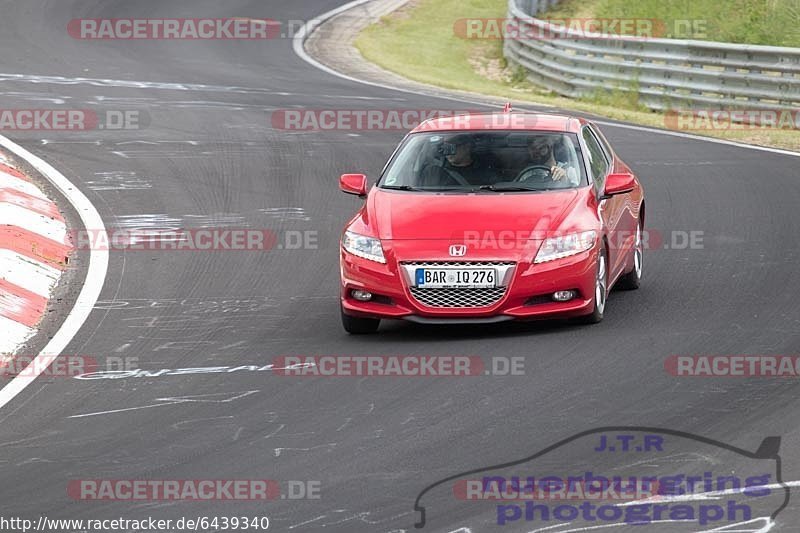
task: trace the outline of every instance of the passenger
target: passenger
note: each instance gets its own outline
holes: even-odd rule
[[[424,171],[426,184],[451,186],[456,184],[468,187],[473,187],[493,183],[495,179],[495,165],[490,157],[476,155],[474,151],[474,141],[472,136],[464,134],[455,136],[442,144],[443,150],[446,155],[440,163],[429,164]]]

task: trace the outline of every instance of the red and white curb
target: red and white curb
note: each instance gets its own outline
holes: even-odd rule
[[[0,153],[0,358],[14,354],[19,347],[33,335],[46,310],[49,297],[66,267],[72,246],[68,238],[66,223],[58,208],[35,184]]]
[[[41,375],[64,351],[83,326],[89,317],[102,291],[108,269],[109,257],[108,250],[93,249],[89,251],[88,265],[81,289],[72,307],[57,330],[24,371],[15,377],[0,390],[0,409],[12,401]],[[107,239],[104,222],[94,205],[75,185],[53,166],[33,153],[0,134],[0,147],[13,155],[19,160],[23,160],[43,176],[66,200],[74,208],[84,228],[91,228],[99,237]],[[44,255],[41,250],[37,250],[40,256]]]

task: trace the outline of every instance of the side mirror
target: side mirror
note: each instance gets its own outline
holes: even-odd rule
[[[367,177],[363,174],[345,174],[341,175],[339,184],[342,191],[348,194],[353,194],[362,197],[366,196],[367,192]]]
[[[603,194],[603,198],[607,198],[612,196],[631,192],[635,187],[635,179],[633,175],[629,173],[612,173],[606,177],[604,190]]]

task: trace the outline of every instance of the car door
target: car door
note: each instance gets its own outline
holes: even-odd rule
[[[603,193],[606,177],[612,169],[612,155],[607,153],[595,134],[589,126],[584,126],[581,133],[583,142],[586,148],[585,152],[589,171],[592,177],[598,200],[598,215],[602,223],[608,243],[609,282],[613,281],[623,266],[625,257],[617,243],[620,232],[620,226],[624,202],[620,195],[605,199],[600,199]]]
[[[619,251],[620,259],[622,263],[620,268],[624,268],[625,259],[631,255],[635,245],[637,230],[640,222],[639,217],[642,200],[642,195],[640,187],[635,193],[628,193],[620,196],[620,212],[617,224],[617,234],[614,245]],[[615,155],[608,141],[596,125],[590,123],[591,128],[611,162],[611,172],[631,172],[630,168]]]

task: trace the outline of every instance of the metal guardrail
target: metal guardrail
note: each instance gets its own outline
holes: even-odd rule
[[[516,38],[505,38],[504,53],[508,60],[525,68],[531,81],[563,96],[576,97],[594,94],[600,89],[630,91],[638,91],[640,103],[652,109],[800,109],[800,48],[732,44],[706,41],[615,36],[592,36],[571,32],[534,17],[559,0],[509,0],[508,22],[517,25]],[[545,34],[547,38],[523,37]]]

